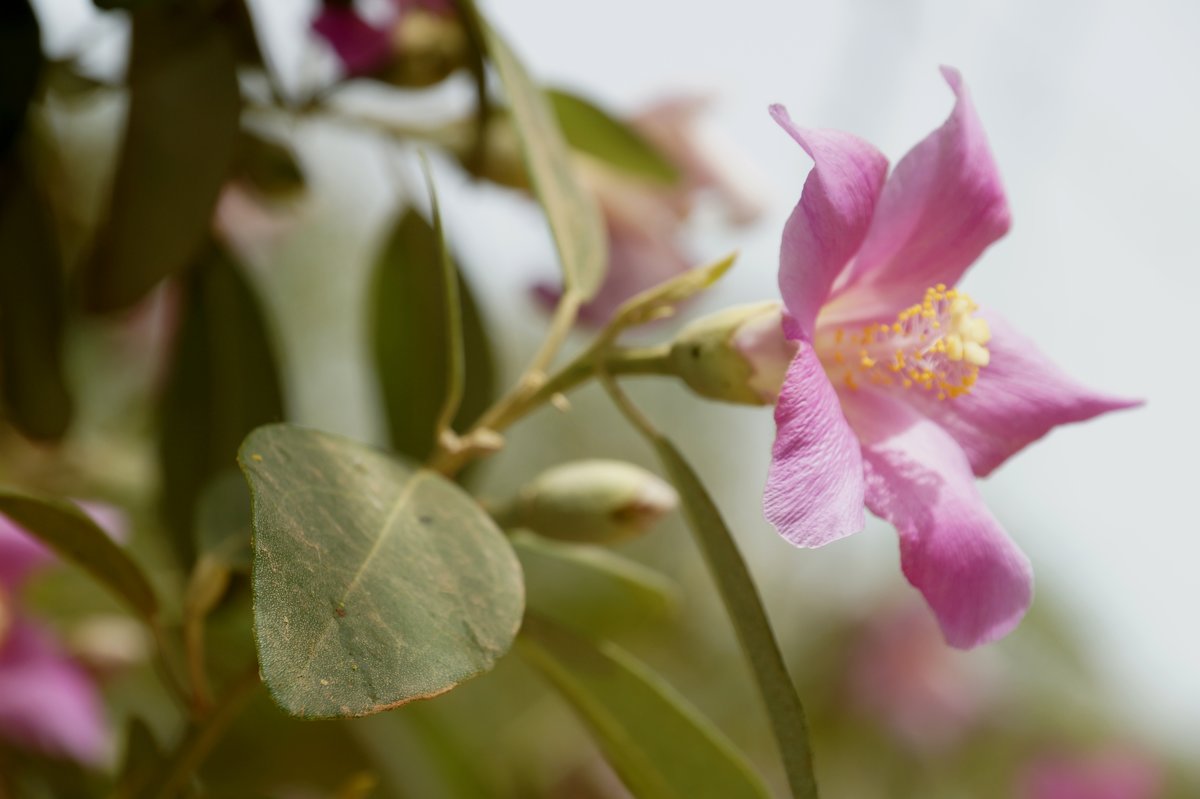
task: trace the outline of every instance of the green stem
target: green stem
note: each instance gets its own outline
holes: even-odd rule
[[[795,799],[816,799],[818,792],[815,780],[806,717],[771,627],[762,600],[734,538],[695,472],[670,441],[663,436],[621,390],[607,373],[600,373],[601,380],[617,406],[654,447],[664,468],[682,497],[683,511],[720,593],[750,665],[778,745],[792,794]]]
[[[669,374],[669,345],[661,345],[656,347],[609,350],[596,346],[590,347],[551,377],[525,384],[519,383],[516,389],[492,406],[460,440],[468,443],[486,433],[494,436],[556,396],[571,390],[594,376],[600,369],[611,374],[630,375]],[[476,449],[467,446],[456,452],[440,452],[431,463],[431,467],[450,477],[486,450]]]
[[[232,682],[225,692],[214,704],[210,713],[201,721],[189,729],[175,751],[164,761],[163,772],[152,795],[160,799],[175,799],[237,716],[253,693],[261,685],[257,663]]]

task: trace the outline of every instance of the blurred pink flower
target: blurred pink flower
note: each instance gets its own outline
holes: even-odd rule
[[[799,547],[818,547],[864,528],[863,505],[897,527],[903,572],[935,611],[948,644],[965,649],[1002,637],[1018,624],[1033,597],[1031,566],[983,503],[974,481],[1056,426],[1139,404],[1095,393],[1070,380],[995,315],[980,316],[973,300],[952,288],[974,260],[1010,227],[1009,209],[984,134],[958,72],[942,69],[957,101],[947,121],[908,153],[889,176],[887,159],[870,144],[847,133],[797,128],[781,105],[772,107],[772,115],[815,161],[783,234],[779,280],[787,312],[786,334],[800,342],[776,407],[777,434],[764,500],[765,515],[786,539]]]
[[[368,21],[352,5],[324,4],[312,24],[313,30],[331,46],[337,55],[347,75],[358,76],[374,73],[388,64],[395,55],[395,31],[405,14],[414,9],[445,16],[455,13],[453,0],[388,0],[386,18],[376,22]]]
[[[692,212],[696,196],[711,191],[732,224],[745,225],[761,216],[753,170],[740,163],[739,154],[702,129],[697,118],[709,103],[705,99],[687,96],[667,99],[648,107],[631,118],[630,125],[675,165],[680,175],[676,184],[666,185],[630,177],[584,157],[579,162],[581,177],[597,198],[608,232],[609,247],[608,272],[599,292],[580,310],[579,321],[592,327],[604,324],[625,300],[691,268],[692,264],[681,243],[682,228]],[[553,306],[562,292],[555,286],[541,282],[534,287],[534,296],[544,305]]]
[[[937,626],[924,609],[905,602],[873,614],[864,625],[851,651],[846,677],[850,699],[856,707],[886,727],[894,737],[913,750],[924,752],[942,751],[958,742],[984,715],[995,699],[995,685],[988,672],[968,655],[945,648]]]
[[[0,515],[0,736],[13,744],[54,756],[66,757],[95,766],[108,752],[108,737],[101,700],[95,684],[83,668],[67,655],[51,633],[20,612],[16,597],[30,574],[54,562],[54,556],[41,544]],[[124,517],[107,506],[89,504],[84,509],[111,534],[120,535],[125,525]]]
[[[1160,766],[1133,751],[1113,749],[1093,754],[1044,757],[1031,765],[1021,777],[1018,799],[1153,799],[1161,795],[1164,779]]]

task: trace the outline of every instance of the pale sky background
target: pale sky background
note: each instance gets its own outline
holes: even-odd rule
[[[1191,500],[1200,489],[1197,358],[1185,345],[1196,340],[1200,266],[1195,238],[1200,210],[1200,4],[1191,0],[845,0],[838,2],[663,0],[505,0],[486,4],[538,78],[580,90],[623,112],[679,90],[711,93],[718,99],[708,122],[745,154],[762,186],[769,213],[756,228],[731,234],[697,231],[693,249],[701,260],[740,248],[742,260],[712,305],[773,297],[779,231],[799,192],[810,162],[767,116],[768,103],[783,102],[801,125],[847,129],[877,144],[894,162],[948,114],[952,96],[936,71],[939,63],[959,67],[973,94],[1009,193],[1016,223],[1008,237],[985,254],[964,283],[975,299],[1007,316],[1068,371],[1097,389],[1147,398],[1147,407],[1056,432],[1009,463],[982,486],[991,506],[1035,563],[1041,600],[1065,606],[1133,720],[1183,750],[1200,738],[1200,526]],[[699,410],[659,415],[683,441],[747,544],[774,573],[764,577],[774,587],[852,562],[848,583],[895,571],[895,536],[883,526],[819,552],[799,552],[772,538],[757,507],[773,428],[769,413],[695,404]],[[537,214],[470,191],[460,177],[441,169],[449,229],[507,340],[527,347],[533,326],[522,283],[551,260]],[[337,151],[346,159],[331,167],[313,163],[314,214],[338,208],[347,219],[332,240],[299,234],[284,248],[283,261],[327,251],[349,275],[341,289],[295,275],[262,278],[291,302],[304,302],[305,293],[356,292],[362,269],[348,265],[374,248],[397,181],[375,154],[315,133],[305,140],[306,156]],[[358,334],[309,326],[284,331],[308,357],[327,351],[320,373],[293,379],[293,413],[308,423],[368,437],[379,434],[353,421],[368,404],[361,362],[343,356]],[[283,74],[295,84],[308,3],[255,0]],[[48,42],[65,48],[79,30],[81,0],[39,0],[68,21],[48,31]],[[654,410],[656,388],[640,392]],[[689,402],[673,392],[662,404]]]

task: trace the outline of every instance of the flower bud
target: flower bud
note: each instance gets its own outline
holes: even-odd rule
[[[564,464],[545,471],[522,489],[505,521],[547,537],[576,542],[600,543],[617,541],[640,535],[676,506],[679,499],[674,489],[657,476],[639,467],[624,462],[608,460],[586,460]]]
[[[433,85],[443,80],[458,69],[466,65],[469,53],[468,42],[461,21],[455,16],[415,8],[404,13],[392,33],[393,60],[383,72],[385,81],[401,87],[419,88]]]
[[[671,370],[701,396],[724,401],[756,405],[773,404],[777,398],[789,365],[797,349],[796,343],[788,340],[783,331],[782,307],[777,301],[733,307],[702,318],[686,326],[672,343],[669,357]]]

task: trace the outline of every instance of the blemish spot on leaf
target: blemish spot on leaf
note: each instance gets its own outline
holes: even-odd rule
[[[254,453],[250,456],[252,461],[258,462],[262,462],[263,458],[260,454]]]

